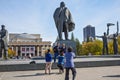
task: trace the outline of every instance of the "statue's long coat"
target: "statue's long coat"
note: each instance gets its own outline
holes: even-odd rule
[[[1,29],[0,34],[1,38],[3,42],[0,42],[0,46],[1,48],[5,48],[5,50],[8,50],[8,31],[7,30],[3,30],[3,32]],[[5,33],[3,37],[1,33],[4,32]]]
[[[54,17],[55,24],[59,34],[59,32],[64,32],[63,29],[63,23],[66,22],[68,23],[68,30],[69,32],[74,30],[75,26],[75,25],[72,19],[72,16],[69,10],[65,7],[62,11],[62,8],[57,8],[54,13],[53,17]]]

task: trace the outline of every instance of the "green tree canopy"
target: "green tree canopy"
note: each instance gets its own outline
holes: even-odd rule
[[[75,41],[75,40],[73,32],[71,34],[71,40],[74,41]]]
[[[80,55],[82,52],[82,45],[80,43],[79,39],[76,38],[75,40],[76,44],[76,51],[77,55]]]
[[[84,55],[89,55],[89,53],[93,55],[100,55],[102,52],[102,41],[98,40],[96,40],[92,42],[84,42],[82,45],[82,50],[84,51],[82,51]]]

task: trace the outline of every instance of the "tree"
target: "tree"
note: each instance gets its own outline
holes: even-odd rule
[[[113,41],[109,41],[108,44],[108,53],[113,55],[114,54],[113,49]]]
[[[83,55],[90,55],[88,54],[97,55],[101,55],[102,53],[102,41],[98,40],[96,40],[92,42],[84,42],[82,45],[82,51]]]
[[[118,36],[118,54],[120,54],[120,36]]]
[[[71,40],[74,41],[75,41],[75,40],[73,32],[71,34]]]
[[[10,48],[8,48],[8,57],[11,57],[16,56],[16,52]]]
[[[113,46],[113,40],[111,40],[108,42],[108,46],[109,54],[110,54],[114,55]],[[120,52],[120,36],[117,37],[118,43],[118,55]]]
[[[87,42],[91,42],[90,41],[89,39],[91,38],[87,37]]]
[[[76,38],[75,40],[76,44],[76,51],[77,55],[80,55],[82,52],[82,45],[80,43],[79,39]]]

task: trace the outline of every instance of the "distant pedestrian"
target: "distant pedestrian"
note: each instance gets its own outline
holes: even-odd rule
[[[60,53],[58,57],[58,61],[57,65],[59,69],[59,73],[63,73],[64,71],[64,66],[63,68],[64,62],[64,51],[62,50],[60,50]]]
[[[50,50],[49,48],[45,56],[46,64],[45,70],[45,74],[49,73],[48,72],[48,70],[50,75],[51,71],[52,61],[52,56],[50,52]]]
[[[54,49],[53,47],[54,55],[54,64],[56,61],[56,59],[59,54],[59,48],[60,44],[58,43],[56,43]]]
[[[74,59],[75,55],[75,54],[76,53],[72,52],[72,48],[70,47],[69,46],[68,51],[69,52],[65,53],[65,60],[66,58],[65,63],[66,72],[65,75],[65,80],[69,80],[69,70],[71,69],[73,77],[72,80],[75,80],[76,75],[76,71],[73,59]]]
[[[59,49],[64,51],[65,54],[66,52],[66,45],[64,44],[62,44],[62,47],[61,45]]]

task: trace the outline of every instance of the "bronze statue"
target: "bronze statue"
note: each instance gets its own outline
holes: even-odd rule
[[[54,18],[55,23],[58,33],[59,40],[60,40],[64,39],[62,37],[62,32],[64,32],[65,38],[65,40],[68,40],[68,32],[73,31],[75,27],[75,23],[73,22],[71,13],[70,12],[66,6],[65,8],[65,4],[66,3],[62,2],[60,3],[60,7],[58,7],[55,11],[53,16]]]
[[[118,54],[118,45],[117,38],[119,30],[119,26],[117,21],[117,31],[115,34],[114,33],[112,38],[108,37],[109,33],[109,28],[110,26],[114,26],[116,24],[110,23],[108,23],[107,26],[107,35],[104,31],[104,36],[95,36],[98,37],[103,39],[103,55],[105,51],[106,48],[106,54],[108,54],[108,48],[107,39],[113,39],[113,46],[114,54]]]
[[[113,50],[115,55],[119,54],[118,53],[118,40],[117,39],[119,31],[119,25],[117,21],[117,32],[113,34],[113,37],[109,39],[113,39]]]
[[[97,36],[95,37],[102,38],[103,42],[103,55],[105,55],[105,49],[106,51],[107,56],[108,54],[108,41],[107,43],[108,36],[108,32],[107,35],[105,31],[103,36]]]
[[[2,57],[2,53],[3,54],[5,59],[7,59],[8,51],[8,32],[5,28],[5,25],[1,25],[2,30],[1,28],[0,33],[0,57]],[[4,55],[3,53],[4,52]]]
[[[117,34],[113,34],[113,48],[115,56],[117,53],[118,55],[118,43],[117,38],[118,34],[116,33]]]

